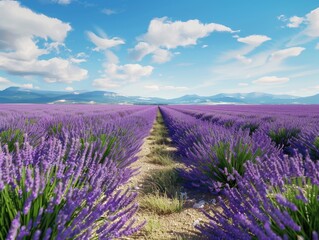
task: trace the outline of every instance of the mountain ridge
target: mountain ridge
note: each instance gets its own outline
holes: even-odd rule
[[[190,94],[175,98],[167,99],[155,97],[127,96],[123,96],[111,91],[103,91],[99,90],[93,91],[74,91],[70,92],[64,91],[55,91],[23,88],[19,87],[10,87],[1,91],[0,92],[0,103],[41,103],[45,104],[70,103],[80,103],[115,104],[319,104],[319,94],[306,97],[301,97],[289,95],[279,95],[259,92],[241,93],[221,93],[210,96],[202,96],[195,94]]]

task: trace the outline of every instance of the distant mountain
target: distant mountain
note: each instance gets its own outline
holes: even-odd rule
[[[299,97],[288,95],[276,95],[256,92],[248,93],[235,93],[227,94],[223,93],[210,96],[186,95],[178,98],[168,99],[149,97],[151,98],[136,96],[123,96],[114,92],[104,91],[75,91],[71,92],[59,91],[52,91],[28,89],[16,87],[10,87],[0,92],[0,103],[46,103],[50,104],[75,103],[88,103],[92,104],[96,103],[100,104],[104,103],[105,104],[319,104],[319,94],[307,97]]]

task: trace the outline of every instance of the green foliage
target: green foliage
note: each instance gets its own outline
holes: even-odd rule
[[[156,192],[160,194],[164,194],[170,197],[173,197],[180,194],[180,190],[178,187],[180,180],[180,178],[176,169],[168,168],[170,169],[165,169],[159,170],[155,172],[146,178],[143,189],[144,193],[152,193]]]
[[[15,130],[10,128],[10,129],[3,131],[0,134],[0,141],[2,145],[7,144],[8,146],[9,152],[11,152],[15,150],[15,143],[18,143],[21,147],[24,141],[24,136],[23,132],[19,129],[15,129]]]
[[[154,232],[160,231],[162,227],[160,222],[157,216],[151,215],[152,216],[148,216],[146,220],[146,223],[143,229],[144,233],[150,238],[153,239]]]
[[[158,214],[161,215],[169,214],[178,212],[182,211],[184,200],[177,196],[173,198],[169,198],[166,194],[162,195],[158,193],[154,194],[145,195],[140,201],[140,206],[141,208]]]
[[[156,146],[152,146],[150,150],[150,155],[149,153],[148,157],[151,157],[159,155],[167,154],[167,152],[166,147],[168,146],[162,145],[154,145]]]
[[[155,155],[151,158],[150,162],[154,164],[156,164],[164,166],[170,166],[174,164],[173,160],[172,159],[172,155],[169,153],[166,153],[162,154]]]
[[[314,231],[319,232],[319,220],[318,216],[319,210],[319,202],[318,198],[319,194],[319,189],[318,185],[312,184],[309,179],[296,178],[292,180],[292,182],[284,186],[283,190],[279,188],[274,188],[273,193],[268,197],[272,200],[273,204],[283,212],[287,211],[294,221],[296,223],[301,227],[301,231],[296,231],[288,227],[282,229],[278,226],[272,222],[272,229],[277,233],[282,236],[286,234],[289,239],[298,239],[302,236],[302,239],[308,240],[312,239],[312,232]],[[294,211],[287,207],[282,206],[276,201],[275,196],[277,194],[282,194],[288,201],[292,203],[297,207],[297,211]],[[299,198],[302,193],[304,199]]]
[[[243,175],[245,171],[244,164],[249,160],[254,161],[257,157],[262,155],[262,150],[257,150],[254,154],[252,151],[250,145],[239,142],[238,144],[231,148],[230,143],[219,142],[218,144],[212,147],[211,152],[211,157],[213,160],[209,166],[202,166],[202,170],[204,174],[208,176],[212,179],[223,184],[228,183],[232,187],[236,185],[236,181],[232,176],[234,169],[241,175]]]
[[[226,128],[230,128],[234,125],[235,121],[233,120],[229,120],[225,121],[224,125]]]
[[[37,123],[37,119],[33,118],[28,118],[25,120],[25,124],[28,125],[32,125]]]
[[[280,147],[289,147],[290,145],[289,141],[290,139],[298,137],[299,133],[300,133],[300,129],[295,128],[289,129],[283,128],[279,128],[277,131],[273,130],[270,131],[269,134],[270,137],[275,144]]]
[[[54,123],[53,125],[49,127],[48,131],[48,135],[51,136],[55,136],[62,133],[63,127],[63,123],[61,122],[57,122],[59,123]]]
[[[15,187],[7,185],[4,188],[0,193],[0,222],[1,224],[0,239],[5,239],[13,219],[14,219],[18,212],[21,212],[20,221],[21,225],[27,226],[31,220],[34,224],[41,210],[43,213],[38,226],[31,229],[30,240],[37,230],[41,230],[43,234],[48,228],[52,229],[52,236],[54,237],[57,233],[56,219],[59,212],[65,204],[65,200],[62,199],[60,203],[53,208],[51,212],[42,210],[48,209],[52,198],[56,197],[56,189],[59,184],[59,181],[56,175],[57,169],[53,168],[47,175],[48,179],[52,179],[52,181],[47,183],[44,188],[43,192],[33,199],[30,205],[30,209],[27,214],[23,214],[23,209],[25,204],[32,195],[32,191],[26,189],[26,179],[27,171],[31,171],[32,176],[36,174],[32,166],[23,167],[20,181],[17,181]],[[84,206],[79,206],[74,213],[72,218],[69,223],[70,225]],[[68,183],[65,192],[62,194],[67,194],[72,182],[71,178]]]
[[[249,132],[251,136],[259,127],[259,124],[255,123],[247,123],[243,125],[242,128],[244,130],[249,129]]]
[[[308,147],[309,151],[309,156],[310,154],[311,159],[316,160],[318,160],[319,158],[319,137],[316,137],[313,143],[313,144]]]
[[[117,138],[118,137],[111,137],[113,136],[108,137],[104,134],[105,136],[100,137],[102,146],[108,145],[107,146],[100,160],[100,164],[101,163],[103,164],[110,153],[115,142],[116,142]]]
[[[109,155],[112,149],[115,145],[117,138],[116,136],[109,136],[105,134],[101,134],[98,136],[93,135],[95,134],[87,134],[90,135],[86,138],[82,138],[80,139],[81,147],[82,151],[85,147],[86,142],[87,143],[91,145],[96,142],[98,141],[100,143],[99,147],[104,148],[106,148],[105,149],[100,159],[100,163],[104,163],[106,159]],[[93,155],[95,152],[94,150]]]
[[[319,136],[315,138],[314,144],[315,148],[317,148],[319,151]]]

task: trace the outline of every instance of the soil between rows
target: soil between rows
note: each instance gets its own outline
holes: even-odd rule
[[[202,209],[193,208],[194,204],[202,200],[206,202],[204,209],[206,211],[219,210],[217,207],[209,203],[213,198],[207,194],[188,189],[184,189],[181,184],[175,187],[180,189],[184,194],[186,191],[187,197],[183,202],[183,206],[182,211],[168,214],[159,214],[151,210],[140,208],[137,214],[137,218],[141,222],[145,219],[148,223],[139,232],[127,239],[199,239],[205,239],[194,226],[199,223],[208,222],[207,217],[202,213]],[[167,131],[159,111],[150,135],[145,140],[138,155],[139,159],[131,166],[134,168],[139,168],[139,173],[131,179],[129,185],[133,187],[139,194],[137,201],[140,203],[145,195],[143,189],[153,174],[166,169],[181,168],[186,168],[184,164],[177,159],[176,154],[176,150],[168,136],[165,136],[165,141],[158,143],[158,134],[156,129],[161,128]],[[168,166],[151,163],[154,158],[154,151],[159,147],[164,148],[172,157],[172,164]]]

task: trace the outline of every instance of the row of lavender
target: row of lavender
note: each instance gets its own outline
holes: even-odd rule
[[[270,105],[258,106],[246,105],[240,107],[231,105],[229,106],[184,106],[176,109],[182,112],[199,119],[227,127],[231,127],[239,129],[248,129],[252,133],[259,129],[261,131],[266,133],[276,144],[278,146],[283,148],[284,153],[292,155],[295,148],[296,148],[305,155],[307,150],[311,157],[318,159],[319,155],[318,147],[319,145],[319,139],[317,139],[319,130],[319,107],[312,105],[282,105],[274,106]],[[172,106],[173,109],[177,107]]]
[[[319,108],[314,106],[199,106],[171,106],[161,107],[161,111],[182,159],[189,168],[181,173],[190,187],[207,190],[213,194],[219,194],[219,201],[222,211],[217,211],[212,214],[206,213],[211,221],[198,228],[211,239],[318,239],[319,227],[319,220],[317,216],[319,212],[319,154]]]
[[[0,220],[1,226],[0,239],[87,239],[91,238],[108,239],[131,235],[141,227],[143,223],[135,223],[134,215],[138,207],[135,202],[136,193],[128,190],[120,190],[137,171],[129,166],[136,160],[135,156],[150,130],[156,115],[157,107],[133,106],[85,106],[81,105],[67,106],[43,105],[2,105],[0,115]]]

